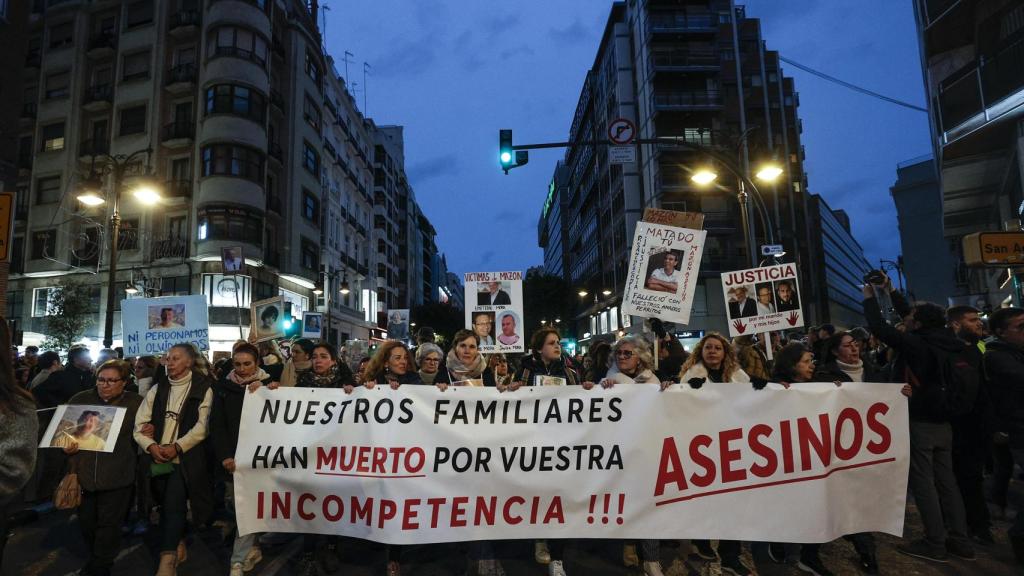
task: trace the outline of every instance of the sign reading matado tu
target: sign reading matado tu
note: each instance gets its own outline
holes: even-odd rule
[[[531,387],[501,394],[489,388],[382,387],[345,394],[342,390],[302,388],[261,389],[245,397],[236,458],[235,499],[240,534],[264,531],[336,534],[398,544],[525,538],[594,538],[627,539],[712,538],[761,541],[824,542],[845,534],[878,531],[900,535],[903,527],[909,449],[907,401],[896,384],[812,383],[785,388],[775,383],[758,392],[745,385],[725,383],[694,389],[677,384],[662,393],[657,385],[625,385],[588,391],[578,387]],[[799,510],[799,522],[779,522]]]

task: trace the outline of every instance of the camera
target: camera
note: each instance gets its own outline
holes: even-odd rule
[[[882,271],[878,270],[871,270],[863,277],[864,283],[879,286],[883,286],[886,281],[886,276]]]

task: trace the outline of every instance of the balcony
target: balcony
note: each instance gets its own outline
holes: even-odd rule
[[[189,250],[189,245],[187,240],[177,237],[173,237],[155,240],[151,244],[150,256],[151,260],[157,260],[165,258],[184,258],[188,256]]]
[[[165,89],[172,94],[182,94],[190,92],[194,89],[197,76],[197,69],[195,63],[184,63],[171,68],[168,72],[168,76],[165,85]]]
[[[214,56],[219,57],[232,57],[251,61],[262,68],[266,68],[266,63],[265,58],[253,51],[234,46],[217,46],[214,51]]]
[[[169,180],[165,183],[165,187],[162,196],[167,199],[187,199],[192,197],[193,185],[191,179],[177,179],[175,180]]]
[[[283,153],[282,148],[280,144],[276,142],[268,142],[267,152],[269,156],[279,162],[283,163]]]
[[[1021,71],[1020,62],[1024,61],[1024,37],[1003,48],[992,57],[983,56],[940,82],[937,99],[938,103],[940,128],[945,145],[955,141],[980,127],[1024,106],[1024,75]]]
[[[87,87],[83,95],[82,108],[88,111],[93,112],[105,110],[110,108],[113,100],[113,92],[111,84],[101,84]]]
[[[108,32],[101,32],[90,37],[87,46],[86,56],[90,58],[97,59],[110,57],[116,52],[117,42],[117,37],[114,33]]]
[[[720,92],[716,91],[667,91],[653,93],[654,109],[670,111],[675,110],[702,109],[714,109],[723,107],[723,98]]]
[[[200,14],[198,10],[181,10],[173,13],[169,21],[168,28],[170,35],[180,38],[196,33],[199,29],[200,21]]]
[[[953,7],[961,1],[959,0],[920,0],[923,10],[923,16],[928,25],[930,25],[943,16]]]
[[[713,71],[719,69],[719,54],[713,49],[701,49],[670,51],[655,51],[648,63],[648,76],[654,76],[659,72]]]
[[[106,155],[110,153],[110,144],[109,140],[85,140],[81,142],[79,149],[79,160],[88,161],[94,160],[98,156]]]
[[[187,146],[191,144],[194,137],[194,123],[190,121],[177,121],[163,126],[161,133],[161,144],[169,148],[179,148]]]
[[[688,14],[684,12],[652,12],[647,24],[647,36],[658,34],[676,34],[699,33],[712,34],[717,32],[719,27],[717,15],[709,14]]]

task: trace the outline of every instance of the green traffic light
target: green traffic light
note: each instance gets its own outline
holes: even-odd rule
[[[502,164],[508,164],[512,161],[512,157],[511,153],[507,151],[503,151],[500,156],[500,161],[501,159]]]
[[[290,319],[285,319],[283,322],[283,326],[286,330],[291,328],[294,322]]]

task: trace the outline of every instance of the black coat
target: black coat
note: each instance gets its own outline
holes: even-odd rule
[[[987,344],[984,359],[984,369],[986,377],[986,385],[994,410],[996,430],[1010,435],[1011,447],[1024,449],[1024,349],[1018,348],[997,339]]]
[[[213,400],[211,410],[209,426],[209,437],[212,442],[213,453],[218,472],[224,469],[221,464],[225,459],[234,458],[237,445],[243,404],[247,390],[247,386],[241,386],[225,378],[213,384]],[[267,385],[274,380],[269,377],[261,381],[262,385]]]
[[[63,370],[53,373],[42,383],[32,390],[39,408],[51,408],[68,402],[74,395],[87,390],[95,388],[96,378],[94,373],[90,370],[82,370],[69,363]]]
[[[735,301],[729,303],[730,318],[742,318],[746,317],[757,316],[757,307],[755,301],[747,297],[743,302],[744,304],[741,310],[740,303]]]
[[[852,378],[839,367],[836,361],[832,361],[816,368],[813,378],[814,382],[853,382]],[[879,370],[867,361],[863,360],[864,367],[863,382],[889,382],[887,374]]]
[[[533,353],[522,359],[520,368],[516,375],[515,380],[528,386],[536,384],[533,380],[534,376],[553,376],[565,378],[568,385],[580,385],[580,378],[577,372],[569,366],[565,357],[548,364],[544,363],[539,353]]]
[[[82,488],[91,492],[120,488],[132,485],[136,481],[133,473],[125,474],[125,470],[135,471],[138,457],[138,447],[133,438],[133,433],[136,413],[143,400],[138,394],[125,390],[119,398],[109,403],[103,401],[94,388],[77,394],[69,400],[68,404],[125,407],[126,411],[120,430],[116,434],[116,444],[113,452],[81,451],[69,457],[70,466],[78,475]]]

